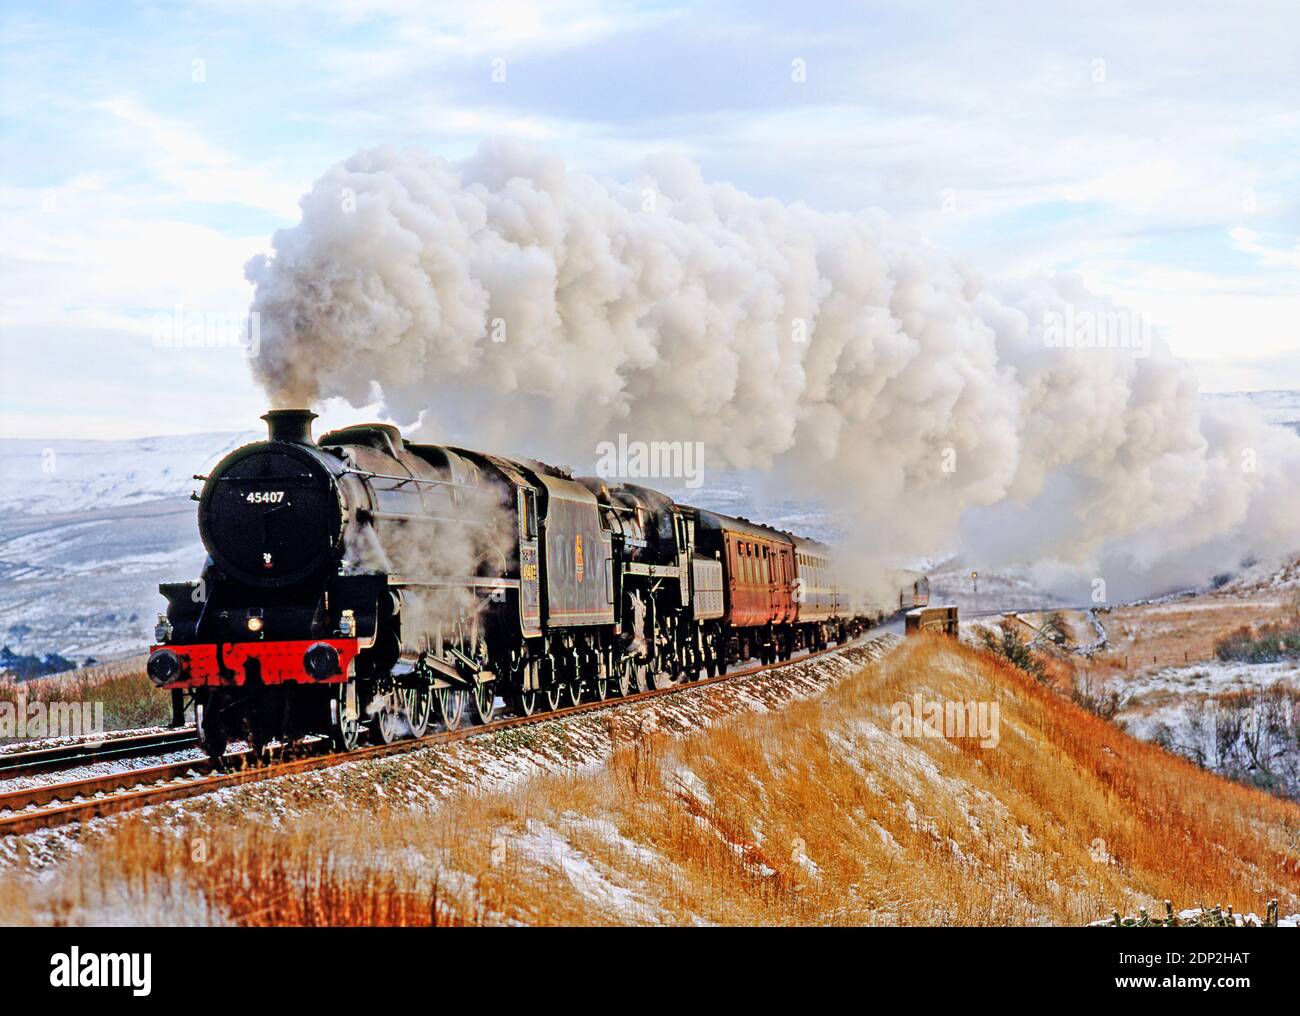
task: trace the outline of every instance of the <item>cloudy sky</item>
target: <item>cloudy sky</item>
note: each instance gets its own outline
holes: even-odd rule
[[[880,206],[991,278],[1068,271],[1145,315],[1213,390],[1300,387],[1300,13],[1294,2],[1170,3],[987,4],[811,3],[668,5],[360,2],[9,3],[0,15],[0,210],[0,437],[109,437],[248,428],[265,406],[239,349],[171,349],[157,339],[166,315],[202,315],[218,327],[248,310],[244,262],[267,249],[273,230],[297,221],[297,200],[329,165],[362,148],[390,142],[460,158],[494,135],[521,137],[596,175],[629,178],[645,155],[669,149],[701,163],[705,177],[826,210]]]

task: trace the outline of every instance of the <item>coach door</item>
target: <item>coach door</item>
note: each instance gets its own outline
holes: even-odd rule
[[[775,546],[764,542],[762,546],[763,570],[767,581],[768,597],[768,619],[775,622],[780,620],[779,567],[779,561]]]
[[[536,491],[530,486],[518,486],[517,491],[518,506],[520,592],[519,601],[521,628],[525,636],[541,634],[539,544],[539,529]]]

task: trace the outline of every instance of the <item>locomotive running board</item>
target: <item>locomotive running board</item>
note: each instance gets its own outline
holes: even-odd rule
[[[468,587],[477,589],[500,590],[518,589],[520,580],[508,578],[438,576],[420,579],[390,574],[387,585],[395,587],[425,587],[434,588],[457,587]]]
[[[634,575],[656,578],[670,578],[679,579],[681,575],[680,569],[675,566],[654,565],[635,562],[629,562],[624,567],[624,573]]]

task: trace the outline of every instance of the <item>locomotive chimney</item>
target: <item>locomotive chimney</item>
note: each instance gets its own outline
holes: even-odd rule
[[[267,422],[269,440],[295,443],[312,444],[311,422],[318,417],[314,412],[304,409],[282,409],[269,411],[260,418]]]

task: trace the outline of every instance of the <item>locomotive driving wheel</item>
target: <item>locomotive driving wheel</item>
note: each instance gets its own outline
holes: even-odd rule
[[[540,685],[540,711],[553,711],[559,708],[563,697],[563,681],[554,657],[546,656],[537,661],[538,665],[537,679]]]
[[[518,715],[528,717],[533,715],[537,712],[539,705],[539,693],[535,690],[517,691],[511,698],[512,707]]]
[[[584,674],[583,676],[582,655],[579,649],[574,649],[568,653],[565,668],[565,679],[563,683],[564,698],[570,706],[575,706],[581,703],[583,696]]]
[[[537,687],[539,672],[539,663],[535,660],[526,660],[515,664],[513,671],[518,676],[510,696],[510,703],[515,712],[521,716],[532,716],[539,708],[539,694]]]
[[[337,751],[350,751],[356,748],[359,742],[361,726],[359,713],[357,689],[355,679],[334,686],[336,690],[330,700],[331,721],[330,730],[333,747]]]
[[[605,701],[610,695],[612,690],[611,686],[612,680],[607,660],[607,654],[602,651],[597,651],[594,657],[595,665],[593,671],[591,684],[597,701]]]
[[[374,733],[383,744],[390,744],[402,738],[407,729],[407,722],[404,715],[404,705],[401,692],[395,688],[378,696],[378,707],[373,720]]]
[[[438,688],[434,693],[437,704],[439,717],[446,729],[451,730],[457,729],[460,725],[464,716],[467,694],[463,689],[453,688]]]
[[[629,657],[620,655],[614,665],[615,674],[613,682],[615,691],[621,696],[625,696],[631,693],[633,686],[633,664]]]
[[[432,717],[433,703],[433,695],[426,681],[417,686],[402,689],[400,693],[405,720],[412,738],[422,738],[427,731]]]
[[[496,685],[494,681],[476,683],[470,695],[470,704],[473,721],[481,725],[486,725],[492,721],[495,711]]]

